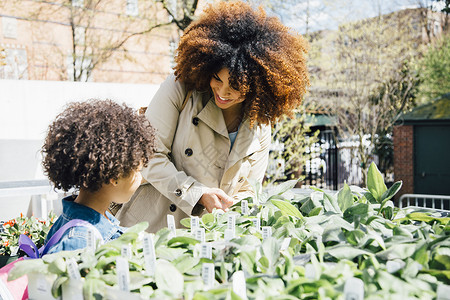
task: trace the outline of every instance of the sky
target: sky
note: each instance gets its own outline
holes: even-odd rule
[[[272,11],[281,18],[284,24],[303,34],[306,30],[306,21],[308,20],[308,32],[324,29],[336,29],[340,23],[345,23],[351,21],[373,17],[379,14],[385,14],[403,9],[418,7],[419,4],[427,6],[434,2],[430,0],[260,0],[253,1],[269,5],[268,12]],[[309,10],[309,18],[306,16]]]

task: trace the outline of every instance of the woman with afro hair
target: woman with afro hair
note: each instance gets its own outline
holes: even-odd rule
[[[255,10],[248,4],[241,2],[220,2],[206,8],[202,15],[188,27],[181,38],[177,51],[175,72],[164,81],[147,108],[145,116],[157,130],[157,152],[147,167],[142,170],[143,177],[149,183],[141,185],[129,203],[124,204],[117,216],[122,223],[128,226],[144,220],[149,222],[151,232],[166,226],[166,214],[172,214],[177,222],[189,215],[200,215],[206,209],[210,213],[214,208],[226,211],[235,202],[254,195],[252,184],[263,180],[268,161],[269,146],[271,137],[270,124],[299,106],[309,84],[305,55],[307,51],[307,43],[299,36],[283,25],[277,18],[267,16],[262,9]]]
[[[85,102],[75,102],[70,104],[56,119],[50,126],[42,151],[44,156],[43,165],[45,172],[56,188],[66,191],[75,189],[76,194],[67,197],[62,200],[63,211],[48,233],[46,249],[48,253],[85,248],[89,243],[89,226],[99,240],[106,242],[118,238],[125,230],[108,210],[111,203],[124,203],[128,201],[139,186],[142,178],[140,172],[141,168],[146,165],[155,151],[155,132],[146,118],[138,114],[132,108],[107,100],[90,100]]]

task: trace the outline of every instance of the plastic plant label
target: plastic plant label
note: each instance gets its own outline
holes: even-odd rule
[[[131,246],[130,244],[126,245],[123,245],[121,249],[121,256],[128,259],[131,259],[132,255]]]
[[[95,251],[96,249],[96,240],[94,231],[90,228],[88,228],[87,231],[87,244],[86,248],[90,250],[91,251]]]
[[[66,261],[67,267],[67,271],[70,279],[76,280],[80,280],[81,278],[80,271],[79,273],[78,265],[75,259],[75,258],[71,257],[73,258],[68,258]]]
[[[212,263],[203,263],[202,266],[202,278],[204,285],[204,290],[207,290],[213,288],[214,284],[214,264]]]
[[[234,233],[235,231],[236,215],[232,214],[229,214],[228,216],[227,229],[229,229],[233,231]]]
[[[305,265],[305,277],[309,279],[314,280],[316,276],[316,271],[314,267],[311,263],[309,263]]]
[[[224,234],[224,238],[226,241],[230,241],[231,239],[235,238],[235,234],[234,230],[229,229],[225,229]]]
[[[237,294],[241,299],[247,299],[246,290],[246,285],[245,276],[243,271],[238,271],[233,274],[232,282],[233,292]]]
[[[11,249],[11,256],[16,256],[19,249],[19,247],[15,247],[13,246],[9,249]]]
[[[344,299],[347,300],[363,300],[364,298],[364,283],[361,279],[353,277],[346,280],[344,287]]]
[[[194,230],[200,227],[199,222],[199,217],[197,216],[191,216],[190,221],[191,228],[191,232],[194,232]]]
[[[197,228],[196,230],[195,228],[194,234],[194,238],[198,240],[202,243],[206,242],[205,241],[205,229],[203,228]]]
[[[173,215],[168,214],[167,217],[167,226],[170,231],[171,231],[172,237],[176,237],[176,229],[174,217]]]
[[[146,234],[143,238],[142,243],[143,241],[143,251],[146,270],[148,274],[148,275],[153,276],[155,275],[156,265],[156,258],[154,245],[153,236],[149,234]]]
[[[243,215],[247,215],[249,214],[248,201],[246,200],[241,200],[241,212]]]
[[[116,259],[117,276],[119,288],[121,291],[125,291],[128,292],[129,290],[129,281],[130,283],[129,270],[128,261],[125,257],[118,256]]]
[[[291,240],[291,239],[292,238],[288,237],[284,239],[281,246],[280,251],[282,251],[287,250],[290,244]]]
[[[51,293],[51,288],[54,281],[56,280],[57,276],[54,274],[45,275],[43,274],[33,272],[27,274],[28,280],[28,293],[29,299],[44,300],[55,299]]]
[[[258,231],[261,230],[260,221],[260,217],[259,215],[254,219],[252,219],[253,224]]]
[[[202,242],[200,245],[200,258],[203,258],[212,259],[212,247],[210,243],[208,243]]]
[[[216,221],[217,223],[224,214],[224,211],[222,210],[217,210],[216,215]]]
[[[450,300],[450,285],[440,284],[439,284],[437,288],[437,300]]]
[[[263,239],[267,239],[267,238],[272,236],[272,227],[268,226],[263,226],[262,229],[262,235]]]

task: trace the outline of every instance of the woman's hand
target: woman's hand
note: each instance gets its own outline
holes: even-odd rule
[[[204,206],[209,213],[211,213],[212,212],[214,208],[223,210],[224,211],[228,211],[228,208],[233,205],[233,198],[232,198],[225,193],[222,189],[216,188],[208,188],[203,194],[199,201],[200,204]]]

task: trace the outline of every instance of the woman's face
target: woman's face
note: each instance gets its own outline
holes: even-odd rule
[[[223,110],[230,108],[244,101],[245,98],[243,96],[240,92],[232,88],[229,84],[229,72],[227,68],[222,68],[221,70],[213,75],[210,82],[210,85],[214,95],[216,105]]]

